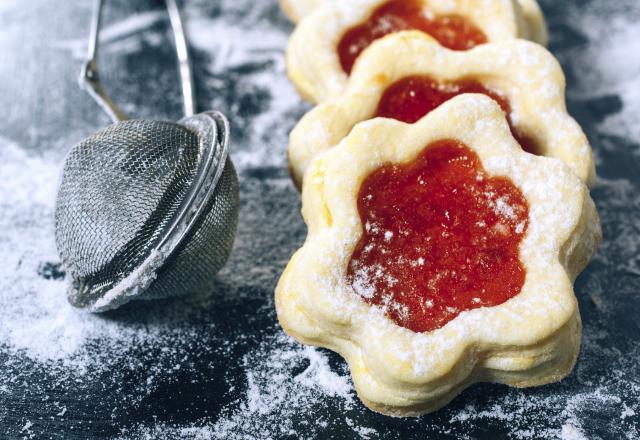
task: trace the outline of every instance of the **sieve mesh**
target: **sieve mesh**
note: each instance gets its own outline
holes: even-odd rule
[[[216,130],[198,130],[208,116],[198,115],[189,128],[184,125],[169,122],[133,120],[120,122],[96,133],[74,147],[67,158],[63,172],[56,211],[56,243],[71,282],[69,299],[75,306],[98,310],[112,308],[142,293],[145,298],[165,296],[201,289],[209,285],[213,276],[225,262],[231,249],[237,221],[238,199],[237,177],[229,159],[217,156],[219,160],[225,160],[221,176],[211,197],[199,200],[206,205],[193,224],[168,252],[149,264],[181,214],[202,170],[206,146],[212,144],[218,149]],[[118,288],[127,283],[136,288],[119,292]]]
[[[231,160],[227,158],[223,172],[217,185],[213,196],[205,210],[206,214],[200,218],[193,231],[159,271],[158,278],[143,295],[144,298],[155,298],[173,296],[184,292],[187,286],[189,292],[202,291],[210,288],[214,279],[213,275],[223,266],[228,257],[234,241],[237,225],[238,215],[239,193],[237,176]]]

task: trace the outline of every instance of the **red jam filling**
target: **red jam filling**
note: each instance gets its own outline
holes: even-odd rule
[[[374,41],[388,34],[404,30],[420,30],[432,36],[443,46],[453,50],[467,50],[473,47],[488,42],[484,33],[463,17],[456,15],[447,15],[435,17],[428,16],[421,0],[389,0],[376,9],[366,22],[355,26],[348,30],[342,37],[337,48],[341,66],[346,73],[350,73],[355,62],[360,53]]]
[[[476,153],[456,140],[443,140],[429,145],[412,163],[384,165],[369,175],[362,184],[358,196],[358,210],[364,228],[363,234],[352,255],[348,267],[347,280],[366,303],[383,307],[387,315],[399,325],[415,332],[426,332],[440,328],[466,310],[499,305],[520,293],[527,273],[519,257],[519,247],[528,227],[529,207],[524,196],[508,177],[488,177]]]
[[[454,97],[466,93],[475,93],[487,95],[497,102],[505,113],[514,137],[525,151],[534,154],[538,151],[534,141],[519,131],[513,123],[511,116],[511,107],[507,98],[498,93],[487,88],[477,81],[467,80],[443,83],[426,76],[408,76],[397,81],[387,88],[380,99],[375,116],[387,117],[409,123],[414,123],[433,110]]]

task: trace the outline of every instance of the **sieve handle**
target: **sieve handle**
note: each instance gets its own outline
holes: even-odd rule
[[[179,66],[183,96],[184,116],[186,117],[194,115],[196,110],[196,103],[193,84],[193,77],[188,45],[185,31],[181,14],[177,4],[176,0],[166,0],[166,5],[172,28]]]
[[[127,119],[126,115],[116,106],[106,93],[100,82],[97,63],[99,33],[100,29],[103,4],[103,0],[95,0],[92,17],[87,59],[82,67],[80,78],[80,86],[88,92],[92,97],[107,114],[113,122],[115,122]]]
[[[100,31],[103,5],[103,0],[95,0],[92,16],[87,58],[82,67],[80,78],[80,84],[108,115],[113,122],[118,122],[129,118],[121,111],[109,97],[100,82],[97,63]],[[180,73],[185,117],[194,115],[196,108],[196,104],[193,83],[193,76],[187,40],[182,18],[176,0],[166,0],[166,5],[173,33]]]

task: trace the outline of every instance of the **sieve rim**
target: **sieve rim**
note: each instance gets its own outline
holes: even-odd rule
[[[199,167],[196,181],[191,183],[188,195],[173,223],[168,227],[164,238],[160,240],[157,249],[172,246],[165,251],[170,255],[175,249],[186,237],[202,214],[208,202],[212,198],[224,168],[228,156],[229,144],[229,124],[226,118],[219,112],[211,111],[184,118],[177,123],[195,132],[201,140],[211,136],[211,142],[201,147],[205,150],[206,157]],[[207,126],[203,129],[199,121],[207,122]]]

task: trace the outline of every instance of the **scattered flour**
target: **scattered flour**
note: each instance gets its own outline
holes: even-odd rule
[[[640,439],[640,344],[636,335],[620,334],[616,322],[626,319],[630,295],[636,295],[640,273],[640,198],[637,185],[626,177],[601,179],[594,192],[601,210],[607,238],[596,261],[597,266],[579,282],[578,292],[594,302],[581,298],[585,330],[582,354],[573,376],[558,385],[523,391],[488,385],[473,387],[441,412],[418,420],[394,421],[367,412],[356,398],[345,364],[327,352],[303,346],[284,336],[277,326],[270,297],[278,275],[301,236],[291,239],[291,224],[298,235],[303,228],[297,214],[297,196],[284,172],[263,180],[243,178],[243,216],[235,254],[220,278],[229,295],[151,303],[139,314],[96,316],[75,310],[66,303],[64,282],[55,275],[58,258],[53,240],[52,212],[61,157],[31,154],[8,139],[0,138],[0,371],[0,401],[21,391],[24,381],[40,374],[53,380],[57,386],[79,392],[79,398],[98,399],[87,391],[96,380],[118,396],[118,402],[105,410],[105,419],[118,428],[122,439],[216,439],[281,438],[305,432],[309,438],[348,437],[375,438],[422,437],[426,432],[462,438],[475,438],[479,427],[492,427],[508,438],[596,439],[592,432],[609,432],[616,438]],[[289,29],[264,17],[277,6],[259,7],[247,0],[224,0],[221,7],[238,17],[237,23],[224,18],[207,18],[210,1],[190,1],[185,11],[194,46],[211,58],[202,87],[215,91],[206,104],[223,110],[247,128],[235,138],[233,157],[241,174],[257,167],[285,168],[287,134],[305,108],[284,76],[283,52]],[[569,97],[579,102],[609,94],[620,96],[624,108],[595,125],[598,132],[615,135],[640,145],[640,59],[637,55],[640,38],[640,8],[635,0],[590,2],[568,7],[568,16],[558,18],[588,36],[589,45],[558,50],[558,56],[578,73],[570,82]],[[172,415],[165,415],[155,422],[126,426],[127,410],[148,404],[158,387],[180,371],[196,381],[219,376],[229,389],[222,408],[215,413],[172,422]],[[217,322],[224,317],[215,304],[257,301],[256,317],[246,316],[249,335],[228,335],[228,328],[219,328]],[[112,26],[105,37],[130,51],[137,51],[135,33],[160,21],[155,11]],[[32,417],[16,426],[14,436],[39,438],[47,430],[45,423]],[[51,417],[68,421],[81,419],[67,402],[51,402]],[[216,359],[236,359],[239,351],[242,365],[199,365],[200,356],[216,355]],[[35,383],[28,386],[31,399],[48,397],[47,386]],[[84,42],[62,42],[59,47],[81,57]],[[141,378],[135,387],[121,389],[121,383],[136,373]],[[163,37],[146,35],[148,44],[162,44]],[[252,319],[258,319],[260,330],[251,330]],[[239,374],[225,377],[228,368]],[[0,419],[7,409],[0,404]]]
[[[568,97],[582,100],[586,97],[598,97],[608,95],[618,95],[624,104],[621,111],[607,118],[600,124],[599,129],[604,132],[635,140],[636,144],[640,142],[640,125],[634,115],[640,114],[640,56],[636,55],[640,53],[640,7],[637,2],[629,1],[614,2],[601,1],[569,7],[569,15],[562,20],[572,24],[574,28],[589,39],[589,45],[574,47],[561,55],[570,64],[576,75],[568,90]]]
[[[285,68],[284,51],[289,35],[288,30],[274,30],[273,24],[259,16],[266,11],[243,5],[249,4],[245,1],[233,6],[227,4],[231,14],[240,13],[243,21],[256,23],[248,27],[226,18],[217,19],[213,21],[202,14],[202,7],[197,3],[186,5],[185,14],[193,48],[208,52],[211,57],[209,69],[211,75],[202,86],[212,91],[211,108],[223,109],[230,118],[243,121],[243,101],[236,98],[249,90],[257,94],[263,93],[269,96],[268,105],[251,120],[251,129],[245,125],[239,128],[246,137],[241,148],[233,148],[232,153],[235,165],[240,168],[255,166],[286,166],[286,155],[283,150],[287,145],[289,132],[308,106],[303,104],[288,79]],[[231,96],[229,101],[224,100],[224,89],[229,84],[224,80],[229,73],[243,68],[248,70],[237,86],[236,96]]]
[[[587,438],[582,431],[578,428],[571,424],[566,424],[562,426],[561,435],[561,440],[587,440]]]
[[[117,22],[111,25],[103,25],[100,34],[100,47],[105,49],[106,52],[114,52],[120,55],[124,53],[132,53],[140,49],[140,32],[149,29],[154,25],[163,21],[166,17],[164,11],[150,11],[133,15],[126,19]],[[86,56],[86,39],[75,39],[77,40],[60,41],[52,43],[52,48],[60,50],[68,50],[72,52],[74,60],[84,60]]]
[[[327,422],[322,418],[299,421],[296,418],[304,413],[313,414],[313,409],[331,402],[345,408],[353,407],[352,387],[348,376],[338,374],[330,369],[327,358],[315,349],[307,347],[301,350],[292,350],[288,344],[281,348],[283,336],[277,335],[275,347],[271,344],[243,359],[247,372],[248,389],[246,395],[246,399],[213,425],[212,430],[216,438],[231,438],[240,432],[248,438],[264,434],[278,438],[288,435],[294,436],[303,429],[305,432],[322,430]],[[301,359],[308,361],[308,367],[296,375],[292,374],[291,366]]]
[[[305,432],[311,438],[319,438],[332,420],[325,416],[312,417],[308,415],[322,413],[330,407],[340,408],[344,411],[354,410],[355,401],[349,376],[342,370],[339,374],[331,368],[327,356],[314,348],[300,346],[280,332],[274,332],[257,351],[245,355],[241,361],[246,372],[246,392],[221,410],[222,417],[214,421],[204,421],[200,426],[186,427],[165,425],[147,426],[138,426],[131,430],[123,430],[122,438],[147,439],[162,435],[179,438],[208,439],[246,439],[261,438],[266,440],[297,436],[301,432]],[[350,422],[352,436],[371,431]]]

